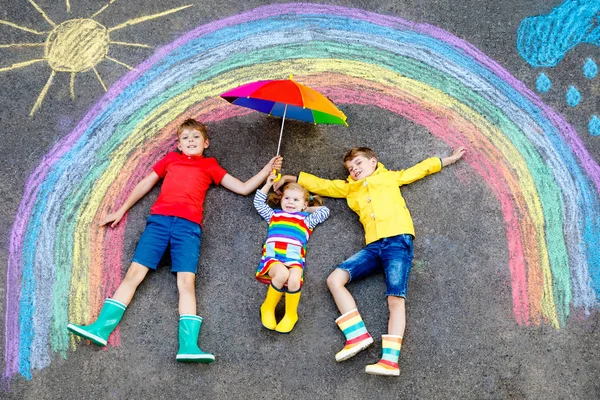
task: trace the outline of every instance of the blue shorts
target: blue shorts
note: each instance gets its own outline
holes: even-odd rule
[[[386,293],[387,296],[396,296],[406,298],[409,274],[412,266],[413,254],[413,236],[409,234],[401,234],[396,236],[380,239],[367,245],[367,246],[340,264],[338,268],[348,272],[350,276],[350,281],[358,280],[383,270],[385,276],[387,288]]]
[[[170,216],[156,215],[150,215],[147,220],[146,227],[139,241],[132,261],[140,264],[150,269],[156,270],[157,266],[169,244],[172,264],[171,271],[175,273],[178,272],[189,272],[196,273],[200,251],[201,229],[200,225],[196,223],[183,218]]]

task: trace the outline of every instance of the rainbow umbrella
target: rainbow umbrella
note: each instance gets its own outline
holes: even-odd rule
[[[317,124],[332,124],[347,125],[346,117],[329,99],[319,92],[293,80],[291,74],[289,79],[283,80],[272,80],[258,81],[242,85],[221,95],[221,97],[233,104],[256,110],[274,116],[283,117],[282,121],[277,152],[279,154],[284,124],[286,118]]]

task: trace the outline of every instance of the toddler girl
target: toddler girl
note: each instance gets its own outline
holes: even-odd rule
[[[256,273],[256,278],[269,286],[265,300],[260,309],[262,323],[265,328],[282,333],[289,333],[298,321],[297,308],[300,298],[300,292],[303,281],[303,271],[305,263],[306,244],[315,226],[326,220],[329,215],[329,208],[322,206],[323,202],[319,196],[311,196],[305,188],[296,183],[289,183],[283,187],[281,194],[272,193],[267,200],[267,194],[273,185],[275,175],[271,174],[262,188],[255,193],[254,205],[258,212],[269,224],[267,238],[263,246],[262,257]],[[275,318],[275,307],[285,292],[285,315],[278,324]],[[267,201],[275,207],[280,206],[274,209],[267,205]]]

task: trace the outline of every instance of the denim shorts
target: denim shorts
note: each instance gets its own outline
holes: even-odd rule
[[[386,296],[396,296],[406,298],[409,274],[412,266],[413,254],[413,236],[409,234],[401,234],[396,236],[384,238],[371,243],[338,266],[338,268],[348,272],[350,276],[350,281],[357,280],[382,271],[384,272],[387,287]]]
[[[172,263],[171,271],[175,273],[178,272],[189,272],[196,273],[200,252],[201,228],[199,224],[180,217],[157,215],[150,215],[147,220],[146,227],[140,238],[132,261],[140,264],[155,271],[169,243]]]

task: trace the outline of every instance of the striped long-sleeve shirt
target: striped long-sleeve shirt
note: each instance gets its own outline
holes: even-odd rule
[[[287,212],[278,209],[274,210],[266,204],[266,195],[259,190],[255,194],[253,205],[263,219],[269,223],[267,238],[263,247],[262,257],[256,275],[259,280],[265,283],[269,282],[270,278],[267,274],[271,262],[278,261],[290,266],[294,265],[304,268],[306,247],[309,238],[314,228],[328,218],[330,210],[326,207],[320,207],[312,214],[305,212]]]

